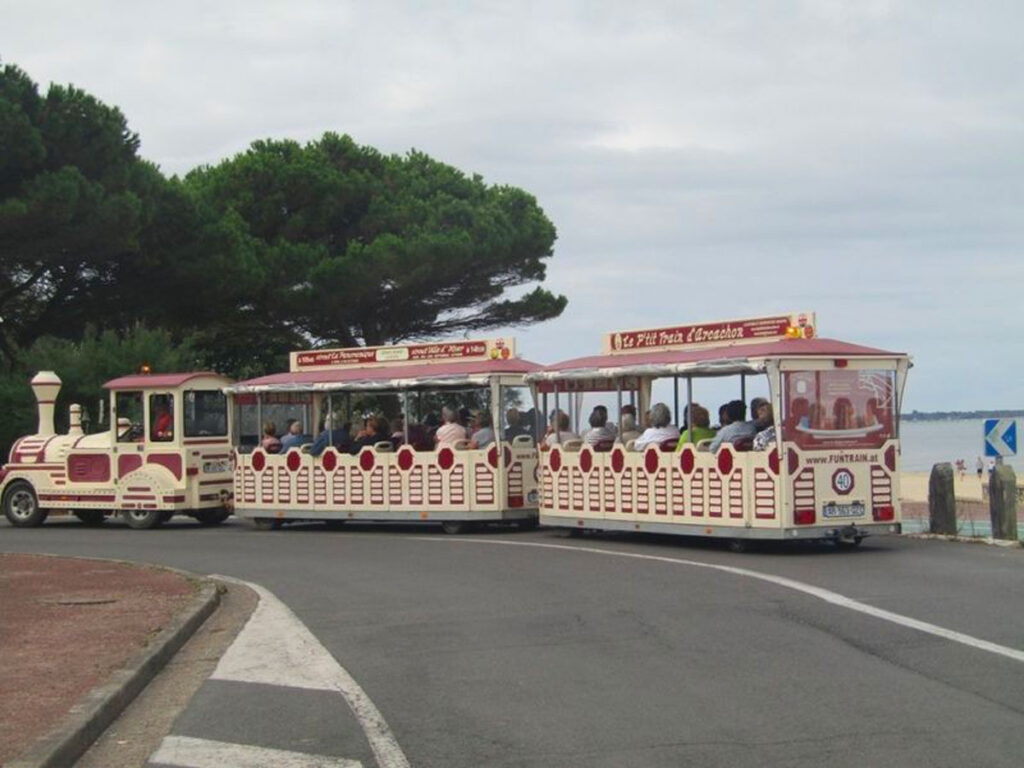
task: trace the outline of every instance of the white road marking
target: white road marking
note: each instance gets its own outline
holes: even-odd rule
[[[264,684],[318,690],[340,692],[366,735],[380,768],[409,768],[409,763],[380,711],[347,670],[343,668],[287,606],[262,586],[225,576],[213,576],[219,579],[244,585],[256,591],[260,600],[250,619],[221,659],[210,679]]]
[[[440,543],[469,543],[543,548],[591,553],[608,556],[648,560],[716,570],[767,582],[812,596],[834,605],[863,613],[899,625],[1011,659],[1018,662],[1024,662],[1024,651],[998,644],[873,606],[820,587],[784,577],[763,573],[749,569],[670,557],[623,552],[599,548],[531,542],[521,542],[445,537],[409,537],[422,541],[430,541]]]
[[[171,735],[164,738],[159,749],[151,756],[150,761],[185,768],[265,768],[270,765],[276,768],[362,768],[362,762],[297,752]]]

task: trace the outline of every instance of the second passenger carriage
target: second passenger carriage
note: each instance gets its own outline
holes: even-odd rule
[[[348,520],[441,522],[449,533],[464,530],[470,523],[493,522],[537,523],[535,423],[524,376],[540,367],[516,356],[514,339],[497,339],[394,346],[293,352],[289,372],[244,381],[227,388],[236,403],[239,447],[234,476],[235,513],[269,529],[290,521],[313,520],[337,523]],[[283,449],[275,453],[276,443],[260,439],[260,432],[275,432],[287,416],[295,440],[284,439]],[[459,429],[472,405],[480,439]],[[368,421],[355,444],[348,442],[349,428]],[[388,417],[386,432],[374,423]],[[449,414],[450,424],[440,425],[441,414]]]

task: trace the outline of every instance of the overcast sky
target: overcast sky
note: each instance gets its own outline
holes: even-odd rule
[[[1024,2],[840,0],[589,3],[187,2],[0,2],[0,59],[23,67],[40,85],[71,82],[121,109],[142,139],[142,154],[172,174],[225,158],[264,137],[313,139],[330,129],[391,153],[416,148],[494,183],[521,186],[535,195],[559,231],[546,285],[571,299],[561,319],[515,333],[525,356],[543,363],[598,351],[602,331],[814,309],[823,335],[912,353],[916,365],[907,387],[907,409],[1024,407],[1024,250]]]

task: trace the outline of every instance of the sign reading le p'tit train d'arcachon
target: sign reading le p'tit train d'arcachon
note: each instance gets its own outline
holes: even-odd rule
[[[483,361],[515,358],[516,354],[515,338],[499,338],[497,339],[470,340],[404,345],[327,349],[292,352],[290,356],[290,368],[292,372],[374,366]]]
[[[603,342],[603,354],[624,354],[669,349],[680,349],[734,345],[748,343],[757,343],[788,338],[812,338],[815,334],[816,320],[813,312],[795,312],[781,315],[648,329],[612,332],[604,335]]]

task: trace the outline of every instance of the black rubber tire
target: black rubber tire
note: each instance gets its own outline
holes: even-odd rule
[[[259,530],[266,531],[279,530],[283,525],[282,521],[272,518],[254,518],[252,521],[253,525]]]
[[[568,529],[568,537],[573,538],[581,538],[584,532],[582,528],[576,527]]]
[[[517,524],[518,529],[524,531],[529,531],[536,530],[539,526],[539,518],[533,518],[520,521]]]
[[[73,513],[85,526],[92,527],[96,527],[102,525],[105,520],[105,514],[103,510],[90,510],[78,510]]]
[[[172,519],[175,514],[175,510],[165,510],[161,511],[161,524],[165,523]]]
[[[41,525],[49,513],[39,507],[38,498],[32,485],[24,480],[14,480],[4,492],[2,503],[4,513],[11,525],[18,527],[35,527]]]
[[[165,512],[158,510],[124,510],[123,517],[128,526],[134,529],[142,530],[159,528],[165,521]]]
[[[734,538],[729,541],[728,547],[731,552],[740,554],[749,552],[751,548],[751,542],[745,539]]]
[[[231,514],[230,510],[224,507],[218,508],[197,510],[194,514],[195,519],[204,527],[210,527],[222,524]]]
[[[444,533],[451,535],[459,535],[469,532],[471,525],[469,522],[461,521],[446,521],[441,524]]]

